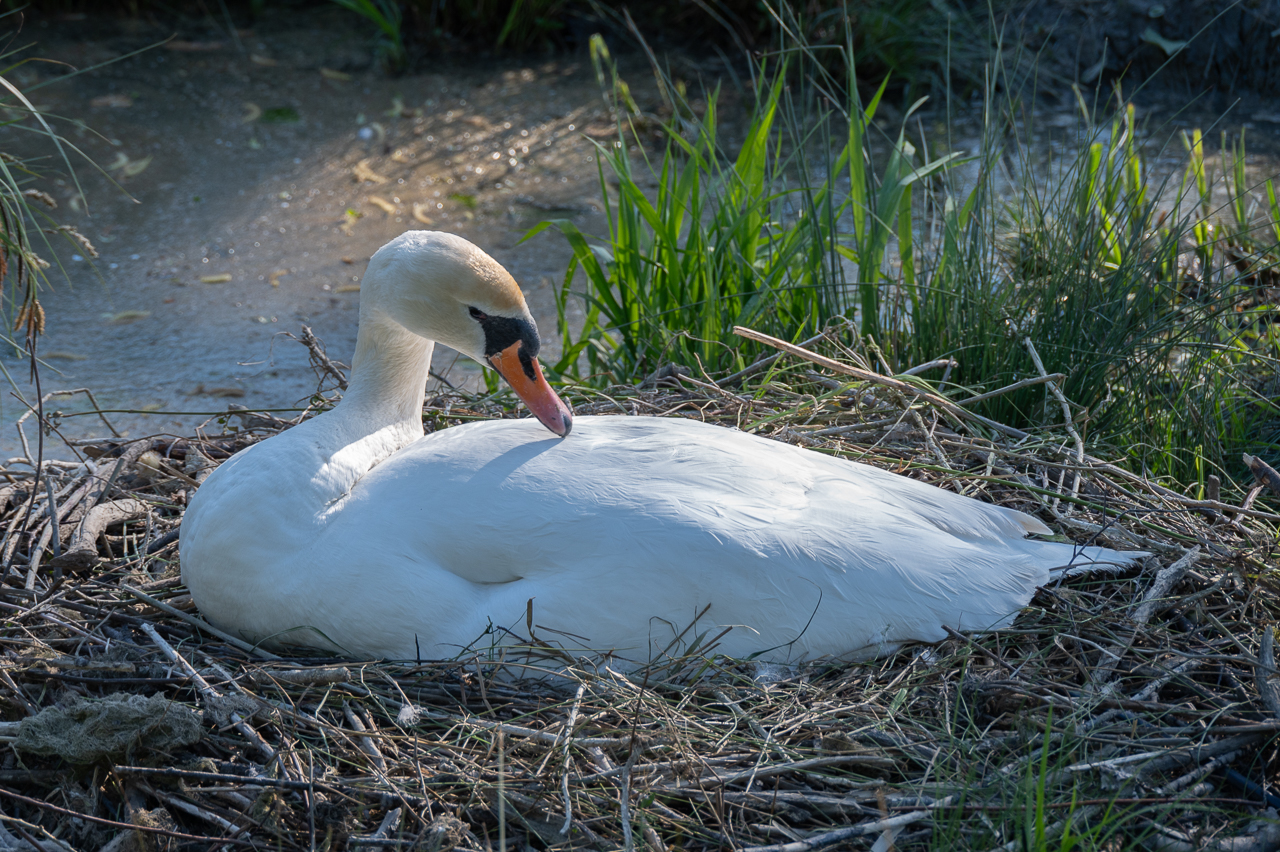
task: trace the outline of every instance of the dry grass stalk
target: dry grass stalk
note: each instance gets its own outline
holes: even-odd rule
[[[1031,512],[1082,541],[1150,549],[1162,554],[1140,572],[1046,588],[1007,631],[914,647],[868,663],[768,666],[717,658],[712,645],[626,675],[543,648],[498,661],[477,650],[455,660],[387,662],[275,657],[205,625],[179,581],[175,534],[192,485],[229,454],[282,428],[279,422],[240,411],[243,430],[215,438],[157,439],[93,448],[83,465],[43,465],[38,478],[22,459],[0,470],[0,549],[9,573],[0,593],[7,628],[0,636],[0,739],[16,741],[22,720],[58,702],[128,692],[155,694],[205,709],[205,736],[181,753],[131,752],[88,767],[11,751],[0,772],[5,824],[74,849],[100,849],[135,831],[159,848],[266,847],[285,849],[495,849],[503,836],[516,848],[813,850],[838,847],[1022,849],[1070,830],[1108,848],[1240,848],[1272,832],[1244,833],[1265,811],[1263,793],[1275,780],[1274,736],[1280,727],[1274,684],[1275,511],[1254,488],[1246,499],[1225,482],[1213,500],[1199,500],[1083,453],[1061,434],[991,428],[937,392],[847,365],[848,353],[828,339],[757,369],[754,382],[727,391],[709,378],[669,373],[651,389],[569,390],[579,413],[696,417],[889,468],[966,494]],[[431,431],[476,418],[514,416],[502,401],[446,391],[430,399],[424,414]],[[127,511],[93,536],[92,557],[51,565],[55,542],[65,556],[97,506],[144,503],[143,516]]]

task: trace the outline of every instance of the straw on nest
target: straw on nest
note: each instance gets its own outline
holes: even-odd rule
[[[290,424],[242,411],[240,430],[216,437],[160,438],[88,448],[95,461],[7,465],[3,477],[3,611],[0,736],[12,744],[0,769],[0,848],[150,849],[221,848],[323,849],[764,848],[803,852],[827,847],[1037,849],[1068,833],[1091,848],[1266,850],[1280,846],[1270,793],[1280,709],[1270,625],[1275,514],[1261,505],[1258,485],[1239,503],[1192,499],[1086,454],[1074,430],[1030,436],[986,422],[923,385],[879,375],[831,335],[817,343],[832,359],[801,348],[721,383],[671,370],[651,378],[652,387],[570,392],[579,413],[696,417],[876,464],[962,493],[1035,513],[1073,539],[1158,553],[1141,571],[1044,589],[1009,630],[905,649],[886,659],[850,665],[765,666],[718,658],[714,646],[626,675],[583,660],[556,662],[557,680],[519,680],[524,671],[478,654],[447,661],[404,663],[275,657],[205,625],[180,583],[176,535],[188,496],[215,463]],[[515,416],[500,401],[447,392],[428,401],[429,430],[480,417]],[[194,730],[180,719],[195,708],[204,716]]]

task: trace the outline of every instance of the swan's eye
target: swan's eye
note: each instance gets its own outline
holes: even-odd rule
[[[470,307],[469,312],[471,316],[478,321],[483,321],[488,319],[488,315],[474,307]]]

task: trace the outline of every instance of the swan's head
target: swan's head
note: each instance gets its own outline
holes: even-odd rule
[[[361,315],[382,315],[418,335],[446,345],[500,372],[541,423],[560,437],[568,434],[572,425],[571,411],[546,382],[537,359],[540,345],[538,330],[515,280],[499,263],[469,241],[451,234],[431,231],[407,231],[381,248],[371,259],[361,290]]]

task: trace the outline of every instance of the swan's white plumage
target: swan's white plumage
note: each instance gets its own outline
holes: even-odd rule
[[[611,652],[641,663],[661,652],[703,612],[682,643],[732,627],[716,650],[732,655],[784,660],[875,655],[910,641],[940,641],[947,627],[970,632],[1007,625],[1054,569],[1094,561],[1122,563],[1141,555],[1027,540],[1048,528],[1027,515],[957,495],[892,473],[737,432],[677,418],[591,417],[577,419],[568,438],[557,438],[533,420],[480,422],[421,437],[419,410],[433,333],[461,319],[393,321],[384,308],[412,292],[426,305],[435,298],[505,310],[455,266],[423,275],[396,275],[442,246],[465,256],[471,245],[448,235],[411,231],[379,251],[365,279],[360,338],[351,391],[336,409],[245,451],[223,464],[199,490],[183,522],[182,574],[203,613],[215,624],[256,641],[323,647],[358,656],[443,658],[526,633],[529,600],[539,634],[575,651]],[[480,358],[484,348],[455,330],[444,341]],[[433,293],[435,277],[448,274],[448,296]],[[522,300],[506,311],[527,315]]]

